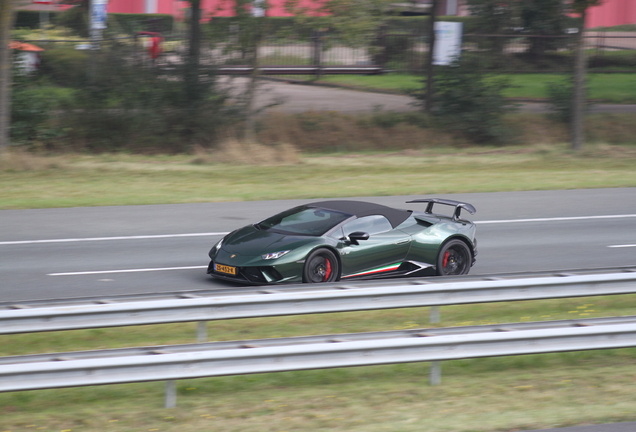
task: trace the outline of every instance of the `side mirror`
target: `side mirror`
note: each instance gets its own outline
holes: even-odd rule
[[[359,241],[366,240],[368,240],[370,236],[369,237],[369,233],[358,231],[352,233],[348,235],[349,241],[353,244],[359,244]]]

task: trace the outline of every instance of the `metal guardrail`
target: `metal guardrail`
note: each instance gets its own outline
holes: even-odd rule
[[[34,354],[0,357],[0,367],[10,364],[29,363],[41,363],[61,361],[80,360],[181,353],[262,347],[296,346],[320,343],[338,343],[346,341],[366,341],[403,338],[460,335],[495,332],[503,332],[533,330],[545,330],[563,328],[598,326],[620,324],[636,324],[636,316],[625,316],[623,317],[581,318],[565,320],[511,323],[487,324],[467,326],[432,328],[414,328],[385,331],[307,336],[300,336],[277,338],[209,342],[174,345],[165,345],[108,349],[55,353]]]
[[[227,297],[239,295],[303,292],[312,292],[347,289],[354,288],[354,285],[344,285],[340,282],[319,284],[300,284],[265,286],[237,285],[228,284],[224,287],[218,286],[208,289],[184,290],[160,292],[147,292],[128,294],[115,294],[103,293],[99,295],[76,297],[22,300],[18,301],[14,300],[9,301],[0,299],[0,311],[7,310],[61,306],[73,306],[135,302],[143,302],[155,300],[175,300],[191,298],[218,297]],[[525,279],[529,281],[535,278],[596,275],[619,273],[636,273],[636,266],[575,269],[566,269],[547,271],[521,272],[437,277],[392,279],[380,279],[356,282],[355,288],[376,288],[393,286],[397,283],[403,285],[417,285],[456,282],[470,282]]]
[[[12,391],[180,379],[329,368],[417,362],[434,362],[446,360],[601,349],[623,348],[636,346],[636,323],[633,316],[628,320],[596,325],[582,321],[576,326],[555,325],[544,328],[514,329],[512,325],[484,331],[441,335],[432,333],[428,330],[394,337],[351,340],[336,337],[328,342],[321,340],[314,343],[268,346],[245,344],[238,348],[193,350],[185,352],[170,352],[170,347],[152,351],[150,355],[108,356],[99,358],[67,359],[62,355],[52,361],[3,364],[0,370],[0,392]]]
[[[430,306],[454,305],[478,303],[625,294],[636,293],[636,272],[625,273],[578,275],[509,280],[431,282],[427,279],[419,279],[411,283],[401,284],[395,281],[390,285],[358,288],[353,286],[337,284],[320,289],[313,286],[306,291],[284,292],[265,290],[259,294],[197,298],[158,300],[141,302],[93,304],[0,310],[0,334],[6,334],[151,324],[278,316]]]

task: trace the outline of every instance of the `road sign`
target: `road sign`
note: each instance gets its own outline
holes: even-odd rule
[[[462,23],[437,21],[435,24],[435,36],[436,34],[434,50],[434,65],[449,65],[460,56],[462,43]]]
[[[108,0],[91,0],[91,29],[96,30],[101,30],[107,28],[106,24],[107,20],[107,12]]]

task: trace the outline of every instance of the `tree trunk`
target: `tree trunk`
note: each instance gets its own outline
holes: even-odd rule
[[[255,37],[254,41],[252,61],[252,69],[246,91],[245,96],[245,103],[246,117],[244,133],[244,139],[247,141],[255,141],[256,110],[254,109],[256,94],[258,86],[258,81],[260,74],[259,50],[261,43],[261,34],[259,30]],[[258,25],[263,25],[259,23]]]
[[[584,131],[584,120],[586,103],[585,84],[585,78],[587,63],[586,58],[584,33],[585,29],[586,9],[581,12],[581,21],[576,48],[573,96],[572,104],[571,137],[573,150],[578,151],[582,149],[585,140]]]
[[[13,27],[14,9],[14,0],[0,0],[0,152],[6,150],[10,143],[10,132],[11,98],[12,69],[13,65],[11,51],[8,46],[10,40],[11,28]]]
[[[199,67],[200,61],[200,46],[201,40],[200,21],[201,17],[200,0],[192,0],[191,5],[189,43],[188,57],[186,64],[186,74],[185,81],[187,100],[194,103],[198,98]]]
[[[433,63],[434,59],[435,37],[435,26],[438,3],[438,0],[432,0],[431,11],[429,21],[430,21],[429,36],[429,47],[427,63],[426,95],[425,96],[425,111],[429,114],[432,112],[434,95],[434,68]]]

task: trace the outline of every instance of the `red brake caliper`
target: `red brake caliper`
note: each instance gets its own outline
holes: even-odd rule
[[[447,266],[450,255],[450,253],[451,252],[447,251],[444,253],[442,266],[445,268]]]
[[[329,279],[332,272],[332,268],[331,263],[329,259],[326,259],[325,262],[325,276],[323,277],[323,281],[327,281]]]

